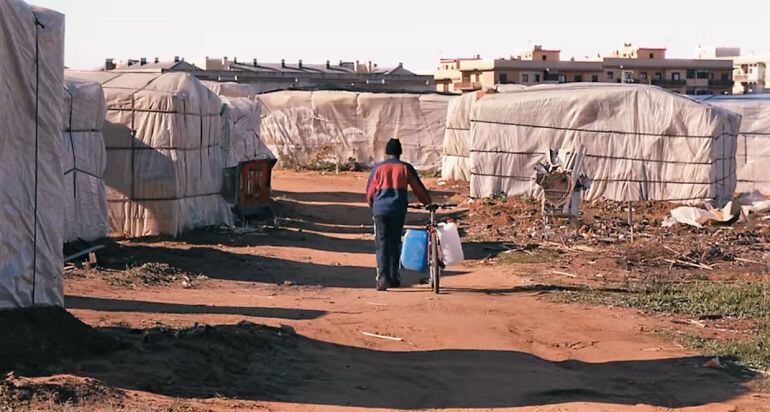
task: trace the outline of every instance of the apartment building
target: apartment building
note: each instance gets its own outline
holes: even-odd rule
[[[741,56],[741,48],[729,47],[706,47],[698,49],[697,54],[699,59],[716,59],[731,60],[733,63],[733,77],[734,83],[733,90],[733,94],[749,94],[770,93],[770,73],[767,68],[770,66],[770,53],[763,55],[749,55]]]
[[[255,84],[260,85],[262,90],[307,89],[331,89],[363,91],[410,92],[435,92],[434,76],[416,74],[406,69],[401,63],[392,67],[380,67],[374,62],[350,62],[340,61],[334,64],[330,61],[320,64],[309,64],[299,60],[293,63],[282,60],[276,63],[264,62],[253,59],[249,61],[243,61],[236,58],[207,58],[191,63],[185,62],[183,58],[175,57],[173,61],[161,62],[157,58],[150,62],[147,58],[131,59],[117,64],[113,59],[106,59],[104,70],[115,70],[127,72],[170,72],[181,71],[190,73],[201,80]]]
[[[560,50],[549,50],[537,45],[531,50],[519,52],[506,59],[484,60],[479,56],[469,59],[442,59],[435,75],[436,89],[441,92],[458,93],[489,88],[497,84],[513,83],[527,85],[550,83],[589,82],[629,83],[652,84],[683,94],[729,94],[733,87],[733,69],[731,61],[719,59],[670,59],[666,57],[666,49],[637,47],[627,43],[607,57],[585,60],[561,60]]]

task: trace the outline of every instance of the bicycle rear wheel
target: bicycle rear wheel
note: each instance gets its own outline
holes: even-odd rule
[[[433,290],[436,294],[440,294],[440,279],[441,271],[439,258],[438,239],[438,233],[432,230],[430,240],[430,275],[431,283]]]

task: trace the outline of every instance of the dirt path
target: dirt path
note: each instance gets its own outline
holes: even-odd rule
[[[355,407],[417,409],[527,407],[540,411],[591,410],[657,410],[692,407],[702,410],[770,410],[770,398],[749,392],[742,381],[722,371],[702,368],[704,361],[673,344],[653,338],[648,332],[668,325],[666,319],[644,316],[635,311],[553,303],[539,298],[539,291],[527,283],[527,265],[492,267],[472,262],[452,270],[443,283],[447,293],[437,296],[417,284],[417,275],[406,275],[406,288],[382,293],[374,291],[374,262],[368,212],[360,196],[366,176],[362,174],[335,176],[281,172],[274,178],[274,187],[284,206],[284,214],[300,219],[284,222],[285,228],[269,234],[223,235],[192,234],[182,242],[159,241],[127,245],[124,252],[139,260],[162,262],[190,273],[200,273],[209,278],[191,289],[174,285],[130,289],[111,287],[98,277],[67,281],[67,305],[78,317],[96,327],[151,329],[159,324],[184,328],[196,324],[227,325],[234,337],[257,333],[237,323],[244,321],[284,328],[275,335],[281,347],[250,370],[257,371],[232,381],[231,375],[200,378],[219,371],[214,362],[256,362],[254,357],[234,358],[234,349],[221,342],[222,354],[199,353],[193,337],[182,350],[125,357],[123,366],[110,362],[79,365],[80,374],[132,391],[131,403],[148,405],[161,404],[176,396],[202,408],[295,410]],[[366,336],[364,332],[400,338],[396,341]],[[211,398],[219,392],[228,398]]]

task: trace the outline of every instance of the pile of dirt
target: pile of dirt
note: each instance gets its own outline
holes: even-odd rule
[[[84,407],[96,404],[113,409],[122,409],[122,405],[125,395],[124,391],[108,387],[96,380],[68,376],[64,376],[38,380],[8,376],[0,382],[0,410],[7,410],[11,411],[26,410],[34,411],[41,410],[56,410],[62,407]]]
[[[177,268],[166,263],[150,262],[138,266],[132,267],[124,271],[111,271],[105,278],[108,284],[119,287],[135,287],[140,285],[147,286],[161,286],[179,283],[186,288],[192,288],[196,286],[196,282],[208,279],[203,275],[192,276]]]
[[[214,326],[199,324],[182,329],[160,325],[150,329],[111,328],[104,331],[132,345],[131,349],[115,353],[102,360],[117,367],[88,371],[90,376],[121,387],[151,392],[168,396],[189,398],[277,396],[293,385],[285,370],[300,354],[296,348],[296,335],[291,328],[274,328],[247,322],[243,322],[233,325],[218,325]]]
[[[124,344],[109,336],[88,326],[60,307],[37,307],[33,308],[0,311],[0,329],[2,333],[0,340],[0,372],[16,371],[21,374],[49,373],[58,371],[63,363],[70,360],[79,360],[101,355],[123,348]]]
[[[748,273],[765,273],[770,267],[765,257],[770,256],[770,221],[761,218],[719,226],[711,226],[698,229],[682,225],[664,228],[663,223],[672,209],[680,205],[661,202],[631,202],[633,231],[629,222],[629,203],[606,201],[599,201],[583,205],[581,216],[573,219],[551,218],[544,222],[538,200],[523,198],[487,198],[470,203],[467,216],[462,219],[461,226],[467,234],[465,242],[496,243],[510,250],[522,250],[533,245],[541,246],[528,254],[545,256],[552,267],[569,268],[567,278],[592,278],[606,280],[612,277],[626,277],[643,272],[647,275],[673,277],[670,272],[678,270],[698,276],[701,271],[713,276],[744,276]]]

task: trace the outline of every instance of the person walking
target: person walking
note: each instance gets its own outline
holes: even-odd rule
[[[375,231],[377,266],[376,286],[378,291],[385,291],[388,287],[399,288],[401,283],[399,269],[400,265],[401,241],[408,205],[408,188],[410,187],[419,200],[426,206],[432,203],[430,195],[411,164],[401,161],[402,147],[398,139],[393,138],[389,140],[386,146],[387,159],[375,165],[372,170],[367,183],[366,194],[368,204],[372,211]]]

